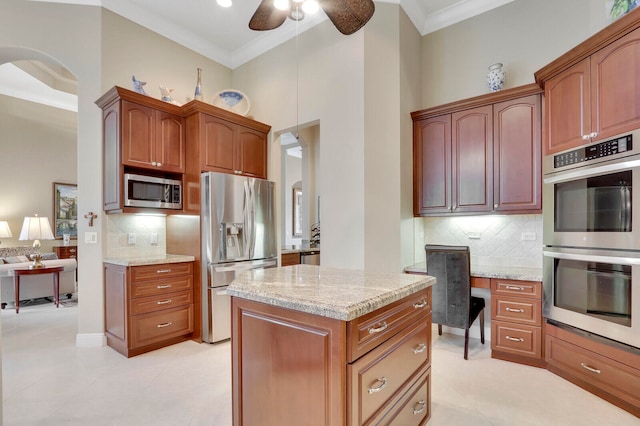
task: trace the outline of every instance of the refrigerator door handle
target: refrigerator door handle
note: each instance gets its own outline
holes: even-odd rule
[[[221,296],[228,295],[227,291],[228,287],[228,286],[227,286],[220,288],[216,288],[215,292],[217,293],[215,294]]]
[[[248,262],[244,262],[229,264],[220,265],[210,264],[209,266],[211,273],[216,272],[229,272],[234,271],[238,272],[261,268],[266,268],[276,266],[278,260],[274,259],[268,259],[270,260]]]

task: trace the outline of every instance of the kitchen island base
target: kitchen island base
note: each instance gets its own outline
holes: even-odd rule
[[[233,425],[286,425],[290,424],[323,425],[389,424],[424,425],[430,420],[431,304],[431,288],[429,287],[358,318],[345,321],[232,296]]]

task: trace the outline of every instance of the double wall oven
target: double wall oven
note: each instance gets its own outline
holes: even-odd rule
[[[633,347],[640,348],[640,130],[604,141],[547,156],[543,160],[544,183],[543,190],[543,254],[544,316],[552,320],[572,326]]]

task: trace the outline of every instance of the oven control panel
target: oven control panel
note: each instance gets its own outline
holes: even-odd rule
[[[597,159],[632,150],[632,134],[625,136],[569,151],[554,156],[554,168],[556,168]]]

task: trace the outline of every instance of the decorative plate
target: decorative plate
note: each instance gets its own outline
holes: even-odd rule
[[[219,92],[214,98],[212,104],[217,107],[222,108],[243,116],[247,115],[250,109],[250,101],[246,95],[239,91],[231,89],[226,89]]]

